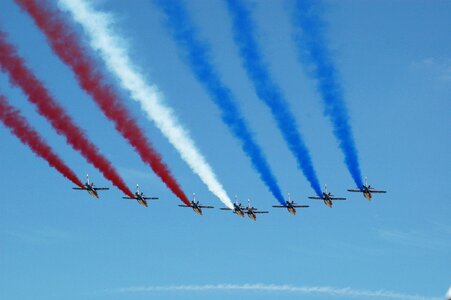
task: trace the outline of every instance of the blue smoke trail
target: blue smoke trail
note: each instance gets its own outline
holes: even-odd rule
[[[251,17],[250,11],[242,1],[238,0],[226,0],[228,10],[232,18],[234,39],[239,49],[243,66],[252,82],[258,96],[270,109],[284,138],[297,161],[298,166],[301,170],[315,192],[318,196],[322,195],[319,181],[315,172],[309,152],[303,140],[293,115],[280,89],[273,80],[269,74],[268,67],[261,54],[261,51],[255,38],[254,26]]]
[[[333,131],[338,141],[339,145],[345,156],[345,163],[353,179],[358,187],[363,186],[357,151],[354,140],[347,110],[344,100],[343,90],[339,82],[338,74],[333,62],[331,55],[328,50],[324,32],[325,25],[321,17],[321,8],[317,1],[303,0],[296,0],[292,16],[293,25],[295,29],[294,38],[297,48],[300,60],[308,66],[308,74],[317,80],[317,88],[322,98],[325,108],[324,114],[331,119],[333,127]]]
[[[155,0],[154,2],[159,6],[166,16],[166,24],[177,44],[180,52],[197,78],[207,91],[214,102],[220,109],[223,122],[227,125],[233,134],[241,141],[243,150],[250,158],[254,168],[258,171],[261,179],[266,185],[274,196],[281,204],[285,205],[285,201],[277,182],[269,166],[259,145],[254,141],[254,137],[242,115],[234,97],[229,88],[224,85],[217,71],[211,62],[209,48],[207,44],[199,39],[197,31],[187,12],[182,1],[178,0]]]

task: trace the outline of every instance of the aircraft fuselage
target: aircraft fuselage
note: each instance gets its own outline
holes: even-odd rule
[[[145,207],[148,207],[147,201],[143,199],[137,199],[137,202],[141,205]]]
[[[294,207],[290,206],[288,206],[287,209],[290,214],[295,215],[296,215],[296,209]]]
[[[90,185],[89,184],[85,184],[85,187],[87,191],[90,195],[95,197],[98,198],[99,198],[97,191]]]
[[[257,219],[255,214],[251,211],[248,212],[248,217],[254,220],[255,222],[256,220]]]
[[[144,199],[142,195],[137,192],[135,194],[135,198],[139,204],[145,207],[148,207],[147,201]]]
[[[326,206],[329,206],[327,207],[332,208],[333,203],[332,202],[328,197],[323,199]]]
[[[244,212],[243,211],[239,209],[235,209],[234,212],[236,214],[241,217],[244,217]]]
[[[372,195],[370,190],[366,187],[364,187],[363,196],[369,201],[371,201]]]
[[[194,211],[195,212],[200,215],[203,215],[203,213],[200,207],[194,206],[192,206],[192,208]]]
[[[325,204],[327,206],[331,209],[333,204],[331,199],[329,198],[332,196],[331,193],[329,193],[323,192],[323,196],[322,197]]]

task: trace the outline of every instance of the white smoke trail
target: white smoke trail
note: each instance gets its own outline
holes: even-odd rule
[[[173,146],[177,149],[182,158],[207,186],[209,190],[223,202],[228,208],[233,208],[233,204],[211,168],[197,148],[187,132],[180,124],[170,108],[163,103],[163,96],[156,86],[150,85],[146,82],[145,77],[134,65],[130,60],[125,42],[118,37],[112,27],[112,18],[110,15],[96,11],[84,0],[60,0],[59,3],[62,9],[69,11],[72,16],[83,28],[90,38],[91,46],[98,51],[108,67],[118,78],[122,87],[128,90],[134,100],[140,103],[142,109],[147,115],[150,120],[154,121],[156,125],[168,139]]]
[[[367,297],[389,299],[418,300],[442,300],[442,297],[430,297],[418,295],[414,295],[385,290],[367,290],[348,288],[339,288],[324,286],[301,286],[285,285],[263,284],[244,284],[240,285],[232,284],[217,284],[215,285],[183,285],[161,286],[133,287],[106,290],[103,292],[116,293],[135,293],[158,292],[166,292],[189,291],[193,292],[218,291],[245,291],[268,292],[280,292],[302,294],[323,295],[344,297],[367,298]]]

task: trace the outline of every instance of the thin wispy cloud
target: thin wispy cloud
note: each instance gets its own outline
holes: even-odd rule
[[[436,78],[447,82],[451,82],[451,59],[442,59],[430,57],[424,59],[413,62],[411,66],[412,66],[413,70],[428,74]]]
[[[449,239],[449,234],[440,230],[425,232],[416,231],[412,231],[388,230],[378,230],[378,234],[380,238],[386,241],[403,245],[411,247],[421,248],[429,250],[451,250],[451,243]]]
[[[304,286],[286,285],[264,284],[216,284],[214,285],[181,285],[159,286],[131,287],[126,288],[110,289],[103,291],[110,293],[142,293],[165,292],[207,292],[234,291],[241,292],[245,291],[252,292],[264,292],[285,293],[302,294],[321,295],[341,297],[353,297],[358,298],[367,297],[383,299],[425,300],[443,300],[442,297],[433,297],[409,294],[386,290],[372,290],[356,289],[348,287],[344,288],[340,288],[324,286]]]

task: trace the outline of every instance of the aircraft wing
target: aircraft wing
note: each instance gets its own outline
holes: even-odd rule
[[[200,205],[197,207],[202,208],[213,208],[215,207],[211,206]]]
[[[376,190],[370,190],[371,193],[386,193],[386,191]]]
[[[94,187],[94,190],[109,190],[109,188],[102,188]]]
[[[323,200],[323,198],[321,197],[315,197],[311,196],[313,197],[307,197],[310,199],[319,200]]]
[[[134,199],[134,200],[137,198],[128,197],[126,196],[121,198],[126,199]]]
[[[160,198],[156,197],[143,197],[143,199],[148,200],[157,200]]]
[[[268,211],[255,211],[252,213],[257,214],[265,214],[270,212]]]
[[[278,208],[285,208],[288,206],[280,205],[274,205],[271,207]]]
[[[190,205],[180,204],[177,206],[182,207],[192,207]]]
[[[231,210],[233,209],[227,208],[220,208],[220,210]]]
[[[71,189],[75,190],[86,190],[86,188],[85,188],[84,188],[75,187]]]
[[[332,197],[331,196],[330,200],[346,200],[346,198]]]
[[[346,191],[353,192],[364,192],[362,190],[358,189],[349,189]]]
[[[310,206],[308,205],[293,205],[293,207],[298,208],[306,208]]]

